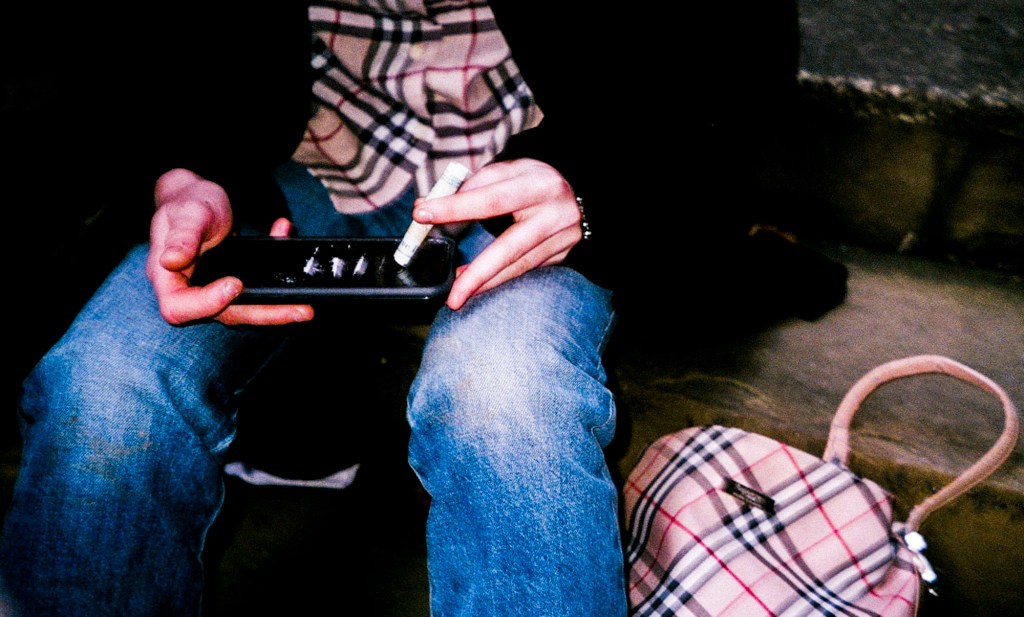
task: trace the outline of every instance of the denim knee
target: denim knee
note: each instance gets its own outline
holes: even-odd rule
[[[409,398],[410,462],[432,499],[426,532],[432,608],[436,614],[516,615],[521,614],[620,615],[625,613],[622,558],[618,527],[616,490],[602,452],[615,431],[614,397],[606,387],[601,355],[614,321],[609,294],[567,268],[549,267],[535,270],[471,300],[458,312],[442,309],[432,327]]]
[[[202,412],[199,405],[183,404],[180,399],[190,397],[168,370],[156,378],[153,374],[154,359],[143,353],[134,345],[125,345],[112,340],[85,340],[72,338],[59,344],[43,357],[26,379],[21,404],[26,465],[39,465],[44,459],[54,482],[62,478],[75,485],[76,490],[99,490],[148,482],[166,476],[168,469],[186,475],[198,465],[208,477],[215,466],[210,454],[227,448],[233,429],[230,419]],[[166,488],[174,494],[176,481],[168,479]],[[34,458],[44,451],[45,457]]]
[[[446,442],[434,447],[461,452],[457,459],[482,456],[493,462],[497,456],[522,464],[523,448],[572,448],[583,440],[606,445],[614,431],[614,400],[606,385],[601,355],[614,320],[607,293],[566,268],[543,268],[476,298],[459,312],[442,309],[431,331],[410,396],[409,417],[414,433],[424,433]]]
[[[222,495],[220,464],[183,416],[169,411],[168,405],[149,405],[166,396],[166,384],[140,377],[148,370],[144,360],[129,347],[108,341],[73,339],[62,342],[43,358],[26,380],[22,402],[23,458],[0,544],[0,569],[15,599],[43,614],[67,614],[67,610],[130,616],[152,614],[196,614],[202,582],[200,559],[205,532],[220,506]],[[81,585],[84,579],[103,580],[103,586]]]

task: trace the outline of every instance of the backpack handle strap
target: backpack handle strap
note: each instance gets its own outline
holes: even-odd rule
[[[932,355],[921,355],[908,357],[883,364],[873,369],[856,382],[843,398],[832,421],[823,459],[847,465],[850,449],[850,428],[853,417],[863,401],[875,390],[886,382],[909,376],[930,373],[945,374],[969,383],[996,396],[1003,406],[1005,418],[1003,431],[992,447],[977,461],[948,484],[913,508],[909,513],[906,523],[906,531],[916,531],[925,518],[933,511],[956,498],[988,477],[1004,462],[1014,449],[1019,431],[1019,418],[1016,408],[1006,392],[988,377],[969,367],[944,356]]]

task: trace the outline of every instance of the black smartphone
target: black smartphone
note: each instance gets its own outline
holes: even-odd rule
[[[204,285],[224,276],[235,276],[242,281],[244,290],[236,302],[252,304],[304,304],[381,301],[423,304],[443,302],[454,280],[455,244],[450,238],[428,237],[406,267],[400,266],[393,256],[402,238],[365,238],[319,237],[281,238],[245,236],[232,236],[201,256],[191,279],[193,285]]]

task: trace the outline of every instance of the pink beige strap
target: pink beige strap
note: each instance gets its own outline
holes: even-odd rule
[[[832,423],[823,458],[846,465],[850,451],[850,428],[853,417],[864,400],[876,389],[886,382],[909,376],[930,373],[945,374],[974,385],[996,396],[1002,404],[1005,414],[1004,430],[993,446],[976,462],[951,482],[913,508],[909,514],[906,524],[907,531],[915,531],[931,512],[951,501],[982,481],[994,472],[1014,450],[1019,430],[1019,418],[1016,408],[1005,391],[989,378],[973,369],[946,357],[935,355],[921,355],[900,359],[883,364],[870,371],[853,385],[841,402]]]

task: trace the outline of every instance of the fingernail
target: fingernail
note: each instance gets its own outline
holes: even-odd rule
[[[416,210],[415,215],[416,220],[422,223],[433,223],[433,214],[430,210],[423,208]]]
[[[233,300],[241,291],[241,285],[235,281],[227,281],[222,287],[222,293],[225,300]]]
[[[453,310],[459,310],[465,302],[461,295],[451,294],[447,299],[446,303],[449,308]]]

